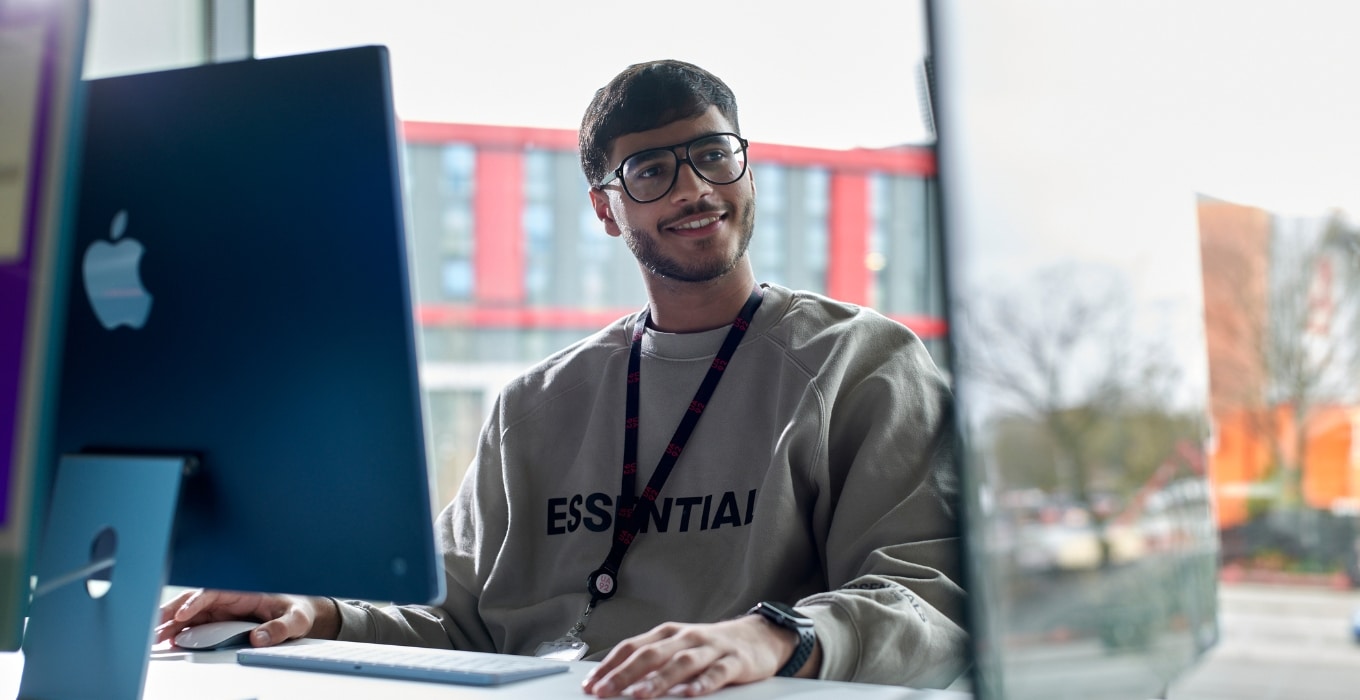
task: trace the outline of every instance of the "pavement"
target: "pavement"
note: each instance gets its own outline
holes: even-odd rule
[[[1219,619],[1220,640],[1199,663],[1172,685],[1166,700],[1355,700],[1360,697],[1360,643],[1356,643],[1351,627],[1352,614],[1360,607],[1360,591],[1286,585],[1225,583],[1219,589],[1220,614]]]

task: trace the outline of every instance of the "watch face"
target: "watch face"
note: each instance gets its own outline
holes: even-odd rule
[[[778,623],[785,626],[811,626],[813,621],[799,613],[790,606],[781,602],[762,602],[759,607],[765,616]]]

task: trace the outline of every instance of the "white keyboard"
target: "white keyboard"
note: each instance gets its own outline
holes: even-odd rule
[[[342,673],[408,680],[430,681],[466,685],[491,686],[568,671],[568,665],[534,657],[352,642],[329,641],[322,643],[291,644],[273,647],[241,649],[236,653],[239,664],[291,669]]]

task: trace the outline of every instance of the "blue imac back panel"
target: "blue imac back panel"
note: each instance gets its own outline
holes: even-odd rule
[[[182,486],[170,566],[170,584],[423,602],[441,598],[443,581],[435,550],[404,228],[399,156],[386,49],[362,48],[213,65],[89,81],[86,137],[71,275],[57,438],[59,454],[191,455],[198,465]]]

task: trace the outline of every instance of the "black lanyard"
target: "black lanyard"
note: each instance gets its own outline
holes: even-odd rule
[[[617,579],[622,560],[645,519],[648,508],[655,508],[654,503],[724,373],[763,299],[763,290],[756,285],[733,323],[722,345],[640,497],[647,503],[645,508],[636,508],[637,452],[640,406],[640,371],[642,340],[649,317],[648,309],[641,313],[634,329],[628,371],[621,495],[616,507],[614,539],[611,549],[603,564],[588,577],[588,585],[591,601],[587,611],[599,601],[612,597],[617,590]]]

